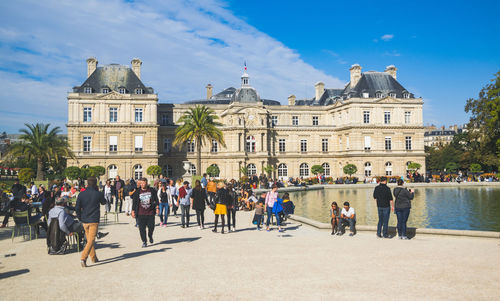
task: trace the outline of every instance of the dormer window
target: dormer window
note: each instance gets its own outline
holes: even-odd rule
[[[369,93],[367,92],[363,92],[362,95],[363,98],[369,98]]]
[[[403,93],[403,98],[408,99],[410,98],[410,94],[408,92],[404,92],[406,93]]]
[[[102,93],[105,94],[110,92],[110,89],[108,88],[102,88]]]
[[[389,96],[393,98],[396,98],[396,93],[389,93]]]
[[[376,98],[382,98],[382,93],[380,92],[376,92]]]
[[[119,93],[122,94],[126,94],[126,89],[124,88],[119,88]]]
[[[92,88],[90,87],[85,87],[84,89],[84,93],[89,94],[93,93],[92,92]]]
[[[135,90],[135,94],[143,94],[143,89],[139,88],[136,88]]]

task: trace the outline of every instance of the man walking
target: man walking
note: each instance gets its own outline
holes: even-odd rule
[[[122,208],[124,197],[124,192],[125,184],[123,180],[118,176],[116,176],[114,184],[115,200],[116,200],[115,207],[115,212],[122,212]]]
[[[374,188],[373,198],[376,200],[378,209],[378,216],[379,218],[377,228],[377,236],[379,237],[390,238],[388,234],[388,225],[391,209],[394,210],[393,197],[390,189],[387,185],[387,177],[381,177],[379,185]]]
[[[94,176],[87,179],[88,185],[85,191],[80,192],[78,196],[75,209],[77,217],[83,224],[87,240],[87,244],[81,254],[81,266],[85,268],[87,259],[90,255],[92,262],[96,263],[98,260],[95,250],[95,240],[98,233],[98,226],[100,218],[100,205],[106,204],[106,201],[102,192],[99,192],[97,188],[97,180]],[[99,235],[101,237],[107,234]]]
[[[155,213],[159,215],[159,206],[157,192],[154,188],[150,187],[149,186],[146,178],[140,178],[140,189],[139,187],[133,196],[133,208],[131,214],[134,219],[137,215],[137,222],[142,242],[143,242],[142,247],[147,247],[146,228],[148,228],[148,235],[150,243],[154,244],[153,235],[155,224]]]
[[[176,186],[175,187],[175,182],[174,180],[170,180],[170,185],[168,188],[170,192],[172,199],[172,203],[171,205],[174,216],[176,216],[176,213],[178,208],[177,204],[178,196],[178,190]]]
[[[179,194],[178,207],[180,203],[181,213],[181,218],[182,228],[189,227],[190,213],[190,204],[191,190],[189,187],[189,181],[184,181],[183,186],[179,188]]]

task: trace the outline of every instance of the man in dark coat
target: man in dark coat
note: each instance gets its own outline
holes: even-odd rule
[[[379,237],[390,238],[388,234],[388,225],[391,209],[394,211],[394,207],[392,194],[390,189],[387,185],[387,177],[381,177],[379,185],[375,187],[373,197],[376,201],[378,209],[378,213],[379,219],[377,227],[377,236]]]

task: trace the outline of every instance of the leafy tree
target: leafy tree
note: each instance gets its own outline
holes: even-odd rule
[[[67,167],[64,171],[64,174],[67,178],[71,180],[75,180],[79,178],[81,173],[81,171],[79,167],[75,166],[69,166],[71,167]]]
[[[89,170],[90,176],[93,176],[97,178],[98,179],[106,173],[106,169],[104,167],[100,166],[91,166],[93,167],[89,167]]]
[[[487,165],[497,170],[500,164],[500,72],[495,74],[495,78],[491,80],[491,83],[487,85],[481,90],[477,99],[468,99],[465,108],[465,112],[472,114],[468,125],[469,133],[476,134],[478,137],[477,141],[479,153],[480,163]]]
[[[218,166],[216,165],[210,165],[206,170],[206,172],[209,176],[214,177],[218,177],[220,173],[220,170]]]
[[[453,162],[448,162],[445,167],[445,169],[449,172],[455,172],[458,168],[458,167],[457,163]]]
[[[225,148],[225,144],[222,131],[216,127],[223,125],[215,120],[219,118],[213,110],[203,105],[198,105],[191,108],[177,121],[181,124],[176,130],[176,136],[174,140],[174,145],[181,145],[187,141],[194,141],[197,149],[197,170],[201,172],[201,149],[207,139],[210,143],[214,140],[221,144]]]
[[[477,163],[474,163],[470,165],[470,171],[474,173],[478,173],[481,172],[482,167],[481,166],[481,165]]]
[[[266,165],[263,169],[264,169],[264,173],[265,171],[269,178],[270,176],[271,178],[271,175],[274,171],[275,170],[274,166],[270,165]]]
[[[84,179],[84,180],[92,176],[93,176],[91,171],[90,168],[91,167],[82,167],[80,170],[80,178]]]
[[[65,157],[74,157],[74,156],[66,140],[58,135],[61,131],[59,127],[55,127],[49,130],[50,124],[45,124],[37,123],[36,125],[30,124],[24,124],[28,128],[19,130],[23,134],[19,137],[23,142],[13,144],[9,150],[9,156],[16,157],[24,156],[29,160],[35,159],[37,163],[36,174],[36,180],[43,180],[44,176],[44,164],[53,164],[58,162]]]
[[[315,175],[322,173],[324,173],[324,168],[320,165],[313,165],[311,168],[311,172]]]
[[[353,164],[348,164],[343,167],[343,169],[344,173],[350,176],[350,177],[357,172],[357,167]]]
[[[162,171],[160,166],[156,165],[152,165],[147,168],[146,172],[148,175],[152,175],[153,177],[161,175]]]
[[[18,175],[19,180],[23,183],[27,183],[31,182],[34,176],[35,176],[35,172],[30,168],[23,168],[19,170]]]
[[[421,168],[421,164],[420,164],[416,162],[411,162],[408,166],[408,170],[415,171],[419,170]]]

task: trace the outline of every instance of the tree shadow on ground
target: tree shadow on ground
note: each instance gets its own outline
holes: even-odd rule
[[[202,237],[186,237],[188,238],[183,238],[167,240],[156,243],[159,245],[160,244],[172,244],[186,242],[192,242],[200,239]]]
[[[0,273],[0,279],[3,279],[20,275],[27,273],[31,272],[30,271],[29,269],[21,269],[19,270],[11,271],[3,273]]]
[[[92,267],[111,263],[124,260],[142,256],[145,255],[162,252],[172,248],[163,248],[161,249],[155,249],[136,252],[126,253],[116,257],[107,259],[101,260],[97,263],[90,266],[88,267]]]

